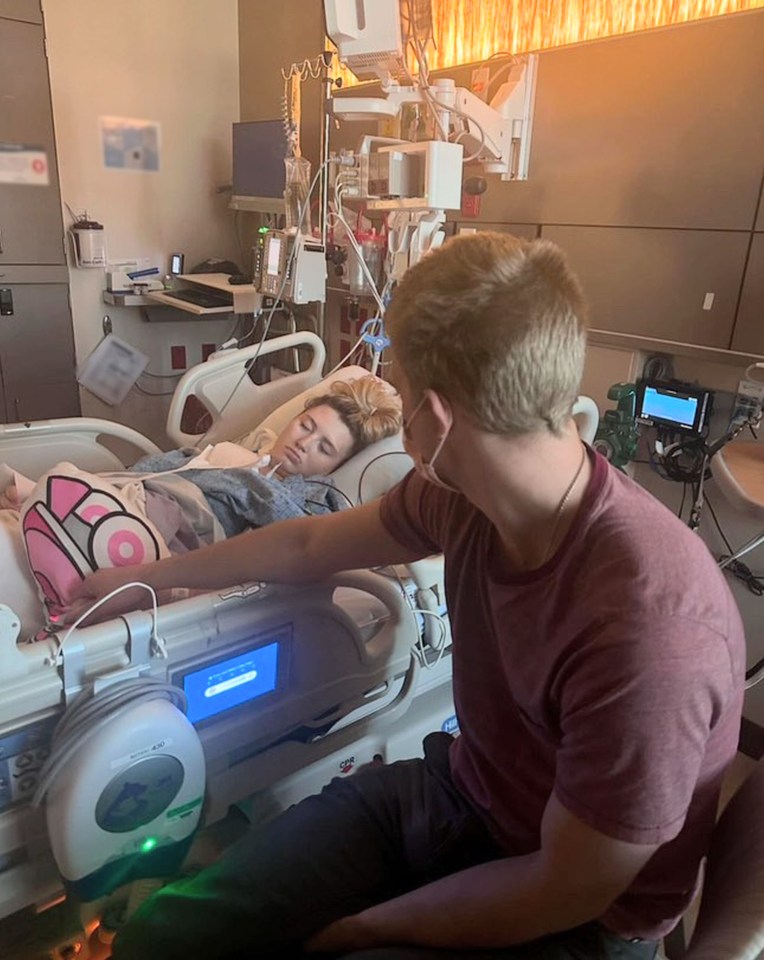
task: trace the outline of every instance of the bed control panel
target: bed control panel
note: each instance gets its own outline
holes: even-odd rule
[[[0,813],[12,806],[29,800],[36,789],[40,770],[49,753],[49,743],[57,718],[51,718],[14,731],[4,736],[0,735]]]

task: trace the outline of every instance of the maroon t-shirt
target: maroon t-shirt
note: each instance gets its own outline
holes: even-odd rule
[[[745,668],[744,633],[735,601],[705,544],[650,494],[590,450],[594,468],[581,507],[559,551],[540,569],[522,574],[511,572],[496,528],[464,497],[438,488],[411,473],[381,501],[382,522],[398,543],[423,555],[445,553],[446,598],[454,640],[454,695],[461,733],[450,749],[453,774],[458,787],[476,804],[508,855],[523,855],[539,848],[541,817],[552,790],[570,812],[603,834],[632,843],[663,844],[625,893],[599,919],[622,936],[658,939],[673,926],[691,899],[714,822],[721,778],[737,749]],[[570,864],[582,876],[588,864]]]

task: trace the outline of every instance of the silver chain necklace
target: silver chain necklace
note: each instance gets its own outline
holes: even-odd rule
[[[581,461],[575,474],[564,494],[556,510],[551,533],[546,552],[542,562],[542,567],[548,560],[552,549],[559,524],[561,518],[568,501],[582,472],[586,459],[586,448],[582,443],[582,456]]]

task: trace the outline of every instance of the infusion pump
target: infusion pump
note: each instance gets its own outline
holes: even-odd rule
[[[319,241],[308,236],[288,233],[281,230],[269,230],[260,234],[253,250],[253,283],[259,293],[296,304],[302,304],[315,301],[324,302],[327,277],[325,246]]]

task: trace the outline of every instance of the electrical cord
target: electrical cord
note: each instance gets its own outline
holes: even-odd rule
[[[185,374],[185,372],[166,374],[156,374],[145,370],[139,375],[142,377],[147,377],[153,379],[167,380],[168,379],[181,379]]]
[[[382,459],[392,456],[409,456],[403,451],[388,451],[376,456],[365,465],[360,475],[358,485],[358,497],[357,504],[342,490],[337,486],[330,482],[315,478],[310,478],[310,482],[324,486],[340,494],[347,502],[350,508],[360,505],[364,503],[362,496],[362,484],[366,473],[373,464]],[[306,501],[317,505],[324,506],[324,504],[319,504],[315,501]]]
[[[682,437],[678,439],[676,434],[659,430],[654,452],[659,458],[658,462],[666,478],[678,482],[689,484],[697,484],[705,471],[708,458],[708,449],[704,437]],[[652,450],[650,459],[654,459]]]
[[[57,634],[54,639],[57,645],[55,657],[48,661],[48,665],[61,666],[64,646],[75,629],[94,612],[110,599],[128,589],[137,587],[144,589],[150,593],[152,600],[152,615],[153,619],[151,640],[159,656],[166,657],[166,649],[163,642],[157,634],[158,618],[158,603],[156,591],[150,585],[137,581],[122,585],[98,600],[76,619],[59,644]]]
[[[715,511],[711,502],[707,496],[706,501],[717,529],[730,555],[734,554],[734,551],[725,533],[722,528]]]
[[[688,484],[683,482],[683,488],[682,497],[679,509],[677,515],[679,519],[682,519],[683,512],[685,504]]]
[[[443,617],[436,612],[419,607],[414,603],[396,567],[392,567],[375,569],[379,575],[396,580],[408,607],[414,617],[417,631],[417,642],[413,648],[413,652],[423,669],[433,669],[440,661],[444,655],[447,648],[448,628]],[[440,630],[436,644],[429,644],[436,656],[435,660],[430,659],[424,644],[424,625],[419,623],[417,616],[434,618],[438,623]]]
[[[185,714],[187,705],[185,693],[179,688],[151,677],[145,677],[118,682],[95,694],[92,687],[82,691],[66,711],[55,729],[51,743],[51,751],[40,772],[37,787],[31,801],[33,807],[39,806],[57,777],[86,742],[103,730],[105,726],[131,710],[139,703],[160,700],[168,701]]]
[[[239,337],[236,338],[234,344],[229,343],[233,336],[233,330],[230,336],[224,341],[224,345],[239,347],[252,336],[253,336],[256,330],[258,321],[262,315],[262,311],[258,311],[252,313],[252,322],[248,330]]]
[[[745,678],[745,689],[747,690],[758,684],[764,677],[764,658],[762,658],[752,667],[746,671]]]
[[[362,487],[363,481],[366,474],[373,464],[382,459],[392,456],[408,456],[405,451],[388,451],[378,455],[368,462],[363,469],[360,475],[358,483],[358,491],[357,498],[359,504],[363,504]]]
[[[419,69],[419,78],[415,78],[409,69],[408,64],[404,64],[404,71],[407,78],[412,85],[418,87],[432,115],[439,134],[447,142],[449,138],[449,131],[443,124],[442,118],[434,104],[434,99],[429,91],[429,69],[426,52],[424,45],[417,35],[415,19],[410,17],[409,21],[411,34],[409,42]]]
[[[170,391],[148,391],[137,382],[133,386],[137,392],[143,395],[151,397],[164,397],[173,396],[175,392],[174,390]]]
[[[755,575],[745,563],[739,560],[727,562],[723,569],[745,584],[748,590],[756,596],[764,596],[764,577]],[[718,558],[720,564],[735,552],[722,528],[715,510],[707,496],[706,502],[717,529],[729,553],[723,554]]]
[[[433,103],[442,109],[447,110],[466,120],[470,123],[474,124],[480,134],[481,140],[480,145],[476,151],[467,157],[463,157],[463,162],[467,162],[476,158],[484,148],[486,140],[486,135],[485,130],[480,123],[467,113],[456,106],[443,103],[430,94]],[[469,130],[464,130],[459,136],[467,134]]]
[[[348,495],[337,486],[331,482],[312,477],[310,478],[306,478],[309,482],[324,486],[340,494],[347,502],[351,509],[356,506]],[[307,501],[318,505],[325,506],[325,504],[319,504],[315,501]]]
[[[284,81],[288,81],[295,77],[299,77],[300,81],[305,81],[308,79],[319,79],[323,71],[329,64],[326,63],[325,54],[321,54],[311,60],[307,59],[300,62],[293,62],[287,70],[281,68],[281,76]]]
[[[764,578],[753,574],[746,564],[738,560],[729,561],[723,569],[729,572],[744,583],[748,590],[756,596],[761,597],[764,593]],[[719,558],[721,563],[727,559],[727,555],[723,555]]]

